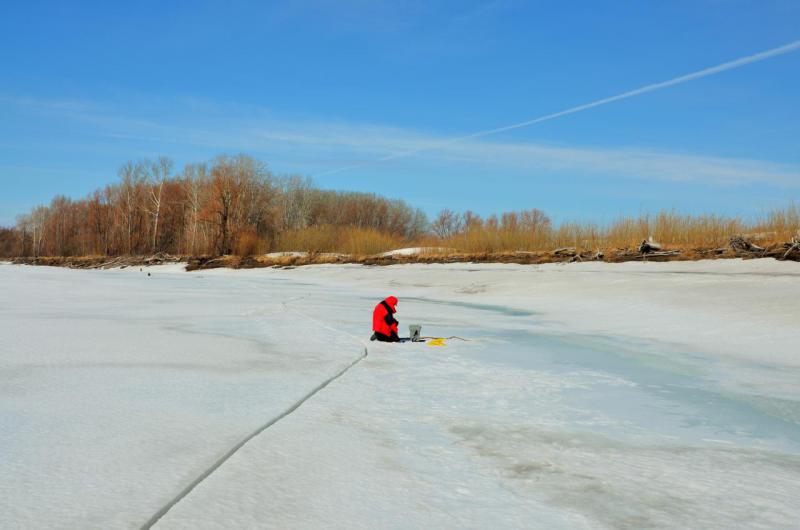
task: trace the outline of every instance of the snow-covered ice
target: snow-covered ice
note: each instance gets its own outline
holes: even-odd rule
[[[540,266],[451,264],[378,267],[331,265],[276,269],[181,272],[175,266],[103,271],[81,271],[0,265],[0,516],[0,527],[138,528],[242,439],[361,355],[373,305],[388,294],[398,295],[400,325],[423,324],[423,335],[466,337],[438,348],[420,344],[369,344],[369,356],[287,416],[251,440],[156,522],[156,528],[648,528],[800,528],[800,340],[800,268],[794,263],[731,260],[714,262],[544,265]]]
[[[443,247],[408,247],[387,251],[378,255],[381,257],[393,257],[414,256],[428,254],[438,254],[456,251],[455,249]]]

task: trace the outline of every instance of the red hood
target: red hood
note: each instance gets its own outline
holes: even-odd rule
[[[398,303],[398,299],[397,298],[393,296],[389,296],[384,300],[389,306],[392,310],[392,312],[396,312],[396,307]]]

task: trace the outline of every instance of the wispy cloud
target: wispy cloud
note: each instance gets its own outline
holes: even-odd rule
[[[39,111],[85,112],[93,110],[94,104],[84,100],[64,99],[54,99],[38,98],[26,96],[15,96],[4,94],[0,94],[0,104],[21,108]]]
[[[62,118],[81,122],[90,135],[104,141],[113,140],[152,144],[157,151],[169,154],[175,148],[184,146],[212,154],[224,152],[250,152],[270,162],[291,161],[295,167],[285,169],[312,175],[324,175],[328,170],[350,166],[362,172],[374,172],[383,170],[380,164],[390,164],[389,169],[402,162],[402,168],[434,174],[441,169],[478,168],[490,173],[506,172],[522,178],[546,178],[553,175],[574,175],[698,183],[731,186],[760,183],[796,189],[800,187],[800,166],[778,162],[670,151],[634,146],[600,148],[569,145],[491,141],[479,138],[468,138],[452,143],[447,137],[422,131],[364,123],[295,121],[274,119],[263,109],[243,109],[235,105],[203,105],[208,114],[198,119],[193,112],[191,122],[184,118],[154,118],[149,116],[170,116],[161,109],[151,109],[146,115],[129,116],[99,104],[64,105],[53,102],[2,98],[3,103],[12,103],[56,114]],[[400,161],[398,155],[404,155],[408,160]],[[427,149],[436,144],[437,150]]]
[[[350,170],[358,166],[374,162],[383,162],[415,155],[425,151],[438,150],[446,148],[453,144],[486,137],[509,131],[528,127],[627,99],[679,85],[776,57],[800,50],[800,39],[786,44],[720,64],[663,81],[650,84],[608,97],[601,98],[556,112],[515,123],[449,138],[418,148],[386,156],[369,162],[332,169],[327,174]]]

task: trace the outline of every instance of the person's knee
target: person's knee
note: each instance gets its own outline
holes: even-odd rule
[[[376,340],[382,342],[399,342],[399,337],[394,334],[390,336],[375,332],[370,340]]]

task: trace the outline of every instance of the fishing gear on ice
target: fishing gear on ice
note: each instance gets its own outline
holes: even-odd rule
[[[373,322],[372,327],[373,333],[370,339],[371,341],[392,342],[427,342],[429,346],[446,346],[445,340],[456,339],[464,341],[470,341],[459,336],[443,337],[425,337],[421,336],[421,325],[415,324],[409,325],[409,338],[400,338],[398,332],[399,321],[394,316],[397,311],[398,298],[390,296],[385,299],[376,305],[373,311]]]

